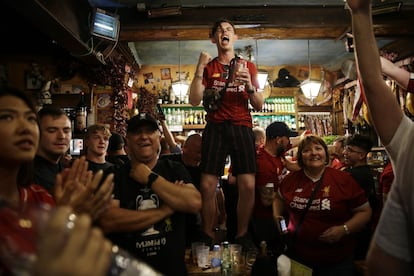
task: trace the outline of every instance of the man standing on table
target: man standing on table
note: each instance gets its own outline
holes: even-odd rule
[[[212,28],[210,36],[212,43],[216,44],[218,55],[214,59],[206,52],[201,52],[193,80],[191,84],[189,97],[191,105],[198,106],[203,98],[203,93],[206,88],[220,90],[225,87],[227,79],[230,78],[228,85],[219,108],[214,111],[208,111],[206,117],[207,124],[203,133],[202,158],[200,166],[202,171],[201,184],[201,190],[203,203],[201,212],[204,236],[204,241],[211,244],[213,237],[214,220],[216,216],[215,195],[218,179],[223,174],[226,156],[230,153],[233,169],[233,174],[237,175],[237,179],[239,194],[237,209],[237,232],[235,242],[241,244],[245,247],[249,247],[253,244],[248,236],[248,226],[254,203],[255,174],[256,170],[254,135],[252,129],[252,119],[249,109],[249,103],[257,110],[261,110],[264,100],[263,95],[257,91],[258,84],[257,75],[257,70],[254,64],[249,61],[245,61],[246,67],[236,72],[235,78],[229,75],[231,62],[235,57],[234,46],[237,36],[234,24],[226,19],[219,19]]]

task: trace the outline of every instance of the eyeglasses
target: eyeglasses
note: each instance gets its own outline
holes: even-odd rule
[[[344,151],[346,151],[352,153],[357,153],[364,154],[365,152],[355,150],[348,146],[345,146]]]

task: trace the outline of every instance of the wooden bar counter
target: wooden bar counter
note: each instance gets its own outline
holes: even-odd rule
[[[216,268],[201,268],[192,262],[191,255],[191,250],[187,248],[186,253],[185,260],[187,267],[188,275],[195,276],[202,276],[213,275],[220,276],[220,267]],[[234,269],[232,275],[235,276],[247,276],[251,274],[250,268],[243,263],[243,264],[238,265],[238,267]]]

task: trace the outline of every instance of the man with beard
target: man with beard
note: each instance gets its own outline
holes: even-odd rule
[[[245,65],[241,70],[229,70],[234,66],[235,57],[234,44],[237,39],[234,23],[226,19],[219,19],[213,26],[210,35],[211,42],[217,45],[218,56],[213,59],[207,52],[201,52],[190,89],[189,100],[192,105],[197,106],[202,102],[204,89],[213,89],[220,91],[225,88],[220,106],[217,110],[208,110],[206,117],[207,124],[203,133],[201,169],[202,219],[204,242],[211,244],[214,236],[214,225],[217,209],[215,197],[218,178],[223,175],[226,157],[230,154],[234,175],[237,175],[237,179],[239,195],[237,209],[237,232],[235,242],[243,245],[244,249],[253,245],[247,234],[249,221],[254,203],[254,184],[256,168],[254,135],[252,129],[252,119],[249,109],[249,101],[255,110],[261,110],[264,101],[263,94],[257,91],[258,83],[256,66],[251,62],[241,59]],[[236,76],[229,76],[234,71]]]
[[[259,245],[261,241],[266,241],[269,249],[273,251],[278,251],[282,246],[277,226],[273,217],[272,205],[275,191],[278,189],[279,182],[287,170],[291,171],[300,169],[297,164],[284,158],[284,154],[291,147],[289,137],[293,137],[297,134],[290,130],[284,122],[275,121],[266,128],[266,137],[264,146],[258,148],[256,161],[257,167],[255,182],[255,201],[251,220],[250,224],[252,237],[256,245]]]

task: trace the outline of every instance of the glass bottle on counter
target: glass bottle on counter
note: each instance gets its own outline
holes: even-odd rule
[[[211,265],[214,271],[220,271],[221,261],[222,256],[221,255],[221,250],[220,245],[217,244],[213,246],[212,254],[211,259]]]
[[[81,134],[85,132],[87,127],[87,109],[88,107],[85,100],[85,95],[83,91],[80,92],[80,97],[79,101],[76,106],[75,111],[75,133]]]
[[[232,264],[231,255],[229,247],[229,243],[228,241],[224,241],[223,244],[222,258],[221,265],[221,275],[232,275]]]

